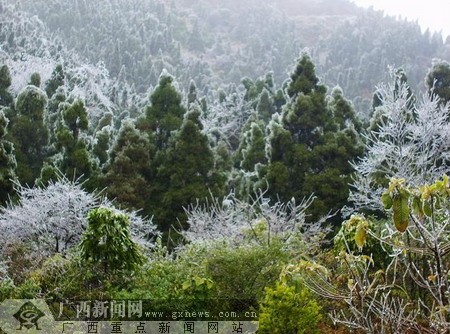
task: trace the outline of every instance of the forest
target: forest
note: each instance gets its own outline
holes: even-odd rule
[[[259,334],[330,333],[450,333],[450,79],[450,38],[444,40],[441,34],[421,30],[419,23],[388,16],[371,8],[365,10],[346,0],[199,1],[121,0],[0,0],[0,302],[10,299],[43,299],[55,303],[65,300],[149,300],[153,312],[187,311],[191,320],[203,320],[191,312],[206,311],[214,315],[224,311],[256,314]]]

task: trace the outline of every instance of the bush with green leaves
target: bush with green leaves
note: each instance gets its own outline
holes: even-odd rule
[[[314,298],[314,295],[301,282],[290,282],[282,281],[277,283],[274,287],[267,288],[265,296],[260,305],[259,324],[258,334],[315,334],[319,333],[318,325],[321,318],[321,308]]]
[[[129,217],[122,213],[110,208],[100,207],[90,211],[88,215],[88,224],[87,229],[84,233],[80,245],[81,258],[88,263],[98,267],[104,276],[109,277],[114,274],[123,273],[132,273],[138,269],[144,262],[144,257],[137,243],[132,240]]]
[[[162,311],[170,311],[182,309],[194,311],[203,309],[209,311],[216,307],[217,302],[216,298],[217,294],[215,284],[206,270],[204,260],[207,255],[207,251],[204,247],[200,247],[196,245],[189,245],[175,253],[169,254],[166,248],[160,245],[153,254],[150,261],[144,265],[133,281],[129,283],[126,289],[114,289],[110,291],[114,299],[144,299],[152,301],[152,309]]]
[[[273,285],[276,281],[282,269],[283,265],[287,263],[289,256],[283,249],[284,245],[283,243],[274,239],[269,246],[263,245],[242,245],[238,247],[232,247],[218,244],[216,247],[209,248],[208,255],[205,260],[206,270],[216,285],[217,291],[217,298],[222,299],[224,304],[228,304],[229,308],[237,311],[246,310],[252,307],[256,308],[259,300],[263,297],[265,287]]]
[[[85,261],[82,259],[78,250],[72,250],[70,254],[63,256],[60,254],[56,254],[44,261],[39,268],[36,269],[29,274],[25,283],[32,282],[40,287],[40,296],[49,299],[61,300],[65,299],[82,300],[89,300],[111,298],[110,290],[117,288],[118,289],[128,284],[133,280],[133,276],[124,276],[106,280],[99,272],[98,267],[86,265]]]

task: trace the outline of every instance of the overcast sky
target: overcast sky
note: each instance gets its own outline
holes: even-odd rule
[[[355,4],[365,7],[373,6],[376,10],[383,10],[386,14],[395,16],[400,15],[404,18],[408,18],[408,20],[415,20],[417,19],[423,30],[429,27],[431,31],[442,31],[444,39],[450,34],[450,0],[352,0]]]

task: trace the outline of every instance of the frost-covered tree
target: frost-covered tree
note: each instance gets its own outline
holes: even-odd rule
[[[245,92],[241,90],[237,90],[230,87],[231,93],[227,95],[223,90],[219,90],[217,99],[214,99],[214,104],[208,105],[207,112],[203,112],[201,121],[204,126],[203,132],[207,134],[211,141],[216,144],[221,140],[223,140],[229,144],[231,151],[235,151],[238,149],[240,136],[243,128],[250,116],[254,111],[249,102],[245,98]]]
[[[432,93],[426,93],[412,106],[410,102],[413,97],[409,92],[409,87],[398,75],[393,74],[392,81],[387,84],[380,85],[377,93],[380,98],[381,104],[374,113],[378,116],[377,127],[367,134],[365,144],[365,155],[353,163],[356,172],[349,198],[356,208],[365,208],[371,210],[381,210],[381,205],[379,201],[382,191],[391,177],[408,179],[411,185],[416,186],[431,182],[447,172],[450,155],[449,106],[441,102],[438,96]]]
[[[49,99],[54,95],[58,88],[64,85],[65,74],[64,73],[63,68],[61,64],[58,64],[52,73],[51,77],[46,83],[45,90],[47,95]]]
[[[94,156],[97,160],[97,164],[101,170],[104,167],[108,160],[108,153],[110,148],[112,137],[115,133],[110,125],[102,126],[95,134],[93,147],[92,152]]]
[[[224,242],[230,245],[255,244],[268,245],[276,238],[282,240],[288,244],[297,244],[299,240],[303,246],[320,248],[320,242],[328,230],[321,227],[321,222],[306,222],[306,211],[313,201],[313,197],[306,198],[298,202],[293,198],[285,203],[278,201],[273,203],[266,195],[265,191],[260,190],[252,195],[249,200],[239,200],[233,192],[223,198],[211,197],[204,205],[199,202],[191,204],[186,210],[189,228],[181,233],[188,240],[195,243],[208,244],[219,242]]]
[[[156,235],[155,226],[148,220],[142,218],[134,212],[117,211],[112,203],[104,199],[98,194],[89,193],[83,190],[83,185],[75,181],[71,181],[62,176],[56,181],[50,181],[46,187],[26,187],[16,184],[16,191],[20,200],[16,203],[10,201],[0,214],[0,254],[10,244],[23,242],[44,257],[57,253],[64,253],[71,247],[79,243],[81,237],[87,226],[87,215],[90,210],[101,205],[116,211],[125,213],[130,216],[133,239],[147,248],[153,246],[149,237]]]
[[[267,124],[270,120],[272,115],[275,111],[275,107],[273,103],[273,99],[271,98],[270,93],[266,88],[264,88],[259,96],[259,97],[256,109],[260,118]]]
[[[338,86],[332,89],[330,96],[327,99],[327,105],[331,112],[333,116],[339,130],[343,130],[353,127],[356,132],[361,133],[362,131],[362,126],[361,121],[357,117],[354,108],[350,100],[346,99],[341,88]]]
[[[267,163],[266,149],[265,126],[263,121],[259,119],[256,113],[249,118],[245,127],[244,127],[239,146],[235,156],[235,167],[232,171],[230,178],[230,185],[235,191],[237,196],[242,199],[246,198],[254,192],[260,185],[258,171],[263,165]]]

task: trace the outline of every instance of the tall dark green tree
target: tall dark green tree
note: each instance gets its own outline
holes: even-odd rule
[[[265,125],[263,121],[257,118],[259,114],[252,114],[244,127],[243,132],[241,136],[240,143],[235,160],[235,169],[232,175],[232,185],[238,197],[244,199],[248,199],[248,197],[253,195],[256,189],[259,186],[257,169],[267,163],[266,150]]]
[[[15,112],[12,118],[11,135],[15,148],[17,163],[17,168],[16,172],[19,180],[22,184],[27,184],[32,185],[37,177],[40,175],[40,171],[47,153],[48,140],[49,134],[47,126],[45,122],[45,109],[47,102],[47,96],[42,90],[34,86],[26,86],[18,95],[15,106]]]
[[[276,110],[274,104],[273,105],[273,100],[270,95],[270,92],[265,88],[264,88],[259,96],[258,102],[256,108],[257,111],[259,116],[265,123],[266,124],[270,121],[271,117]]]
[[[55,92],[56,92],[59,87],[64,85],[65,74],[64,73],[63,68],[61,64],[58,64],[52,73],[51,78],[47,81],[46,85],[45,90],[47,94],[48,98],[51,98]]]
[[[40,88],[41,82],[41,77],[39,73],[36,72],[31,75],[29,85],[32,85],[37,87]]]
[[[162,230],[166,231],[172,226],[176,227],[179,221],[185,229],[186,217],[183,208],[198,200],[202,202],[212,194],[216,196],[221,195],[224,179],[221,175],[214,170],[214,155],[209,145],[207,136],[201,132],[202,125],[199,119],[200,114],[198,110],[188,111],[179,132],[174,137],[165,155],[165,159],[159,167],[153,186],[153,208],[156,220]]]
[[[146,177],[149,173],[150,164],[154,149],[152,148],[147,135],[137,129],[133,121],[129,120],[124,120],[112,148],[108,165],[107,165],[104,185],[107,187],[107,193],[109,197],[114,198],[123,206],[137,210],[146,208],[147,202],[150,198],[150,186]]]
[[[445,104],[450,101],[450,64],[445,61],[439,61],[433,65],[431,69],[425,78],[425,82],[427,87],[430,92],[433,88],[433,93],[438,95],[441,100],[441,103]]]
[[[42,175],[42,181],[57,178],[56,168],[70,178],[81,178],[84,180],[89,179],[92,175],[94,167],[92,158],[88,148],[88,143],[85,134],[88,128],[88,122],[87,111],[83,101],[76,100],[72,103],[66,103],[61,106],[61,121],[56,131],[56,149],[58,153],[51,159],[50,163],[43,168]]]
[[[14,190],[14,186],[13,182],[16,178],[15,171],[16,166],[16,162],[14,154],[14,148],[12,143],[5,138],[7,131],[8,120],[4,114],[3,110],[0,108],[0,205],[4,205],[7,203],[9,196],[13,194]]]
[[[289,100],[283,109],[281,120],[273,120],[269,126],[270,161],[265,171],[271,197],[287,201],[293,197],[299,200],[312,194],[316,195],[316,200],[309,209],[310,219],[317,219],[331,211],[338,210],[345,204],[348,196],[348,184],[352,169],[349,161],[353,160],[360,153],[358,136],[355,130],[355,116],[350,104],[346,102],[338,91],[334,91],[327,104],[326,93],[326,87],[320,84],[315,72],[313,63],[308,55],[302,54],[291,77],[291,81],[287,89]]]
[[[146,121],[144,126],[148,128],[151,139],[155,146],[157,151],[164,150],[168,147],[169,140],[171,136],[171,132],[180,129],[186,109],[181,104],[182,99],[180,94],[173,85],[173,77],[165,73],[160,76],[159,84],[150,97],[151,105],[146,110]]]
[[[6,66],[8,65],[4,65],[0,67],[0,106],[12,106],[13,104],[13,97],[11,93],[9,92],[9,88],[11,85],[11,78],[9,70],[10,69]]]
[[[353,125],[357,133],[361,133],[362,129],[362,125],[360,120],[356,115],[352,102],[346,99],[341,88],[336,86],[331,92],[331,93],[327,100],[327,105],[333,116],[335,122],[339,130],[343,130]]]

